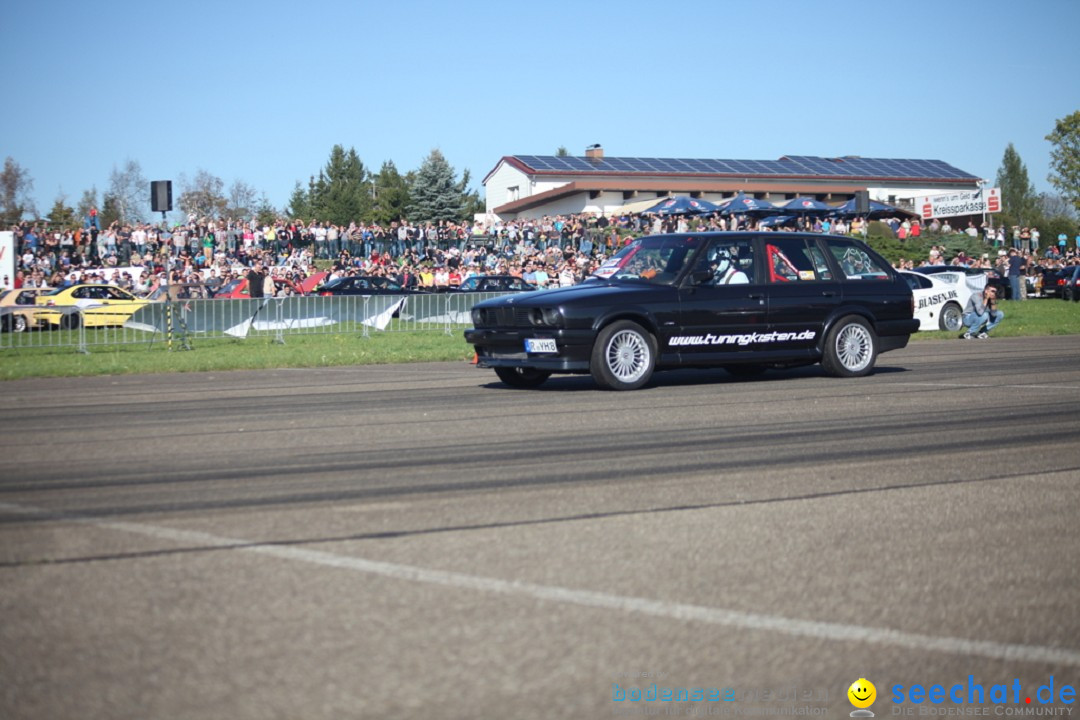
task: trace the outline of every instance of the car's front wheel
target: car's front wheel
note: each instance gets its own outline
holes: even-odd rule
[[[26,332],[28,325],[27,320],[24,315],[12,315],[12,328],[14,332]]]
[[[878,350],[878,342],[875,332],[862,317],[848,316],[838,321],[827,334],[821,365],[829,375],[836,377],[850,377],[865,376],[872,371]]]
[[[957,332],[962,326],[962,311],[960,305],[956,303],[947,303],[940,312],[939,317],[939,329],[944,331]]]
[[[632,390],[642,387],[651,377],[656,363],[656,342],[652,335],[636,323],[623,319],[604,327],[599,333],[593,348],[590,363],[590,372],[596,383],[605,389],[618,390]]]
[[[534,388],[540,386],[550,377],[551,373],[547,371],[539,370],[532,368],[507,368],[499,367],[494,369],[496,374],[503,383],[515,388]]]

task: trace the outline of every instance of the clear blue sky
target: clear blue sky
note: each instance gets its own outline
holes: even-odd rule
[[[588,144],[601,143],[609,156],[775,159],[787,154],[939,159],[992,180],[1009,141],[1015,145],[1037,190],[1048,190],[1049,134],[1056,120],[1080,108],[1080,0],[949,0],[938,2],[817,1],[667,3],[587,0],[534,2],[412,1],[202,2],[13,0],[1,9],[7,106],[0,116],[0,155],[13,157],[31,175],[38,211],[46,213],[61,193],[72,206],[91,185],[104,192],[112,169],[132,158],[148,180],[190,178],[201,168],[229,183],[242,179],[281,208],[295,187],[324,166],[334,143],[354,148],[371,171],[392,159],[401,173],[418,167],[433,148],[439,148],[458,173],[469,169],[474,188],[504,154],[554,154],[559,145],[580,156]]]

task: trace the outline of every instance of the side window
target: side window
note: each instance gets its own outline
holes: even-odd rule
[[[754,265],[753,246],[751,240],[743,239],[735,241],[730,239],[720,239],[711,243],[700,256],[691,277],[691,282],[697,285],[712,286],[746,284],[754,282]]]
[[[824,255],[820,248],[815,244],[810,244],[810,253],[819,279],[825,280],[829,280],[833,279],[832,272]]]
[[[831,279],[827,265],[818,250],[816,257],[805,239],[796,237],[769,237],[766,242],[768,277],[770,283],[812,281],[820,279]],[[825,275],[819,274],[823,268]]]
[[[860,280],[864,279],[875,280],[883,280],[888,279],[888,271],[863,248],[850,241],[829,239],[828,243],[830,251],[841,267],[845,276],[849,279]]]
[[[92,288],[88,287],[82,287],[75,289],[72,293],[72,297],[76,299],[88,299],[92,297],[91,292]]]

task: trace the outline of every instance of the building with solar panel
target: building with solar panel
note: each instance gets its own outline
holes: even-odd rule
[[[487,211],[505,219],[588,213],[616,214],[639,212],[666,196],[685,195],[718,203],[739,193],[780,204],[796,197],[811,197],[830,204],[841,204],[853,198],[857,191],[869,190],[871,199],[910,210],[912,197],[979,188],[981,179],[939,160],[846,157],[784,156],[777,160],[670,159],[666,158],[606,157],[600,145],[587,147],[585,156],[545,156],[523,155],[504,156],[484,179]]]

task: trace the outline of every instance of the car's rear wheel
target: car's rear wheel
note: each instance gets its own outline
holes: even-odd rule
[[[26,332],[28,325],[25,315],[13,315],[11,319],[12,321],[12,328],[14,332]]]
[[[958,303],[947,303],[941,310],[939,316],[939,329],[945,331],[956,332],[962,327],[962,310]]]
[[[599,333],[593,348],[590,363],[590,372],[596,383],[605,389],[618,390],[630,390],[640,388],[651,378],[656,363],[656,342],[652,335],[636,323],[623,319],[604,327]]]
[[[71,330],[78,329],[81,321],[79,313],[75,312],[74,312],[61,316],[59,325],[61,329],[67,329]]]
[[[551,372],[530,368],[506,368],[500,367],[494,369],[496,374],[503,383],[515,388],[534,388],[539,386],[545,382],[550,376]]]
[[[1062,292],[1062,299],[1066,301],[1072,301],[1076,299],[1074,289],[1071,287],[1066,287]]]
[[[878,342],[875,332],[864,319],[854,316],[848,316],[838,321],[827,334],[821,365],[827,373],[835,377],[850,377],[865,376],[872,371],[878,350]]]

